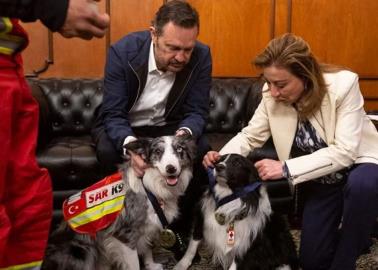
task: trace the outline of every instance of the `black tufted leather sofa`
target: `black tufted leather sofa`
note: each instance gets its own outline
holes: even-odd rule
[[[49,170],[53,182],[54,198],[54,212],[53,225],[61,219],[61,206],[65,198],[99,180],[105,176],[101,172],[96,156],[94,145],[90,136],[90,130],[94,120],[94,111],[102,100],[103,84],[101,79],[64,79],[51,78],[47,79],[28,79],[33,94],[40,106],[40,120],[37,156],[39,164]],[[206,129],[206,133],[214,150],[218,150],[243,127],[247,124],[261,100],[261,92],[262,82],[256,79],[244,78],[213,78],[211,91],[210,116]],[[286,213],[292,212],[292,197],[286,180],[272,181],[267,184],[273,207],[275,211]],[[270,139],[263,148],[258,150],[258,155],[275,155],[275,150]]]

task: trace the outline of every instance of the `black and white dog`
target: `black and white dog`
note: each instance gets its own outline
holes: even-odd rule
[[[125,192],[123,207],[113,223],[106,228],[96,233],[95,237],[75,232],[65,223],[54,233],[50,239],[42,269],[89,270],[120,269],[128,269],[133,270],[140,269],[139,256],[143,257],[144,269],[157,270],[163,269],[162,265],[153,262],[151,247],[158,237],[167,246],[174,245],[177,235],[169,229],[169,225],[179,214],[178,201],[180,196],[183,195],[192,177],[192,167],[196,149],[195,142],[191,138],[185,137],[164,136],[152,139],[140,139],[126,145],[127,149],[142,155],[149,166],[142,179],[138,178],[130,165],[126,164],[125,168],[121,169]]]
[[[251,162],[243,156],[235,154],[228,154],[221,157],[214,170],[209,169],[209,189],[204,195],[199,208],[198,219],[195,223],[192,239],[185,255],[173,269],[178,270],[187,269],[191,264],[201,240],[205,241],[206,246],[213,255],[213,262],[219,264],[225,269],[243,269],[247,270],[266,269],[298,269],[298,264],[295,246],[286,221],[283,217],[273,213],[266,190],[259,180],[257,171]]]

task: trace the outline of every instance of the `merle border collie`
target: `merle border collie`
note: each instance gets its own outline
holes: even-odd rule
[[[209,169],[209,189],[205,192],[199,207],[192,237],[185,255],[173,269],[178,270],[186,269],[190,266],[195,255],[199,244],[203,240],[206,246],[213,256],[214,263],[219,264],[225,269],[243,269],[247,270],[266,269],[298,269],[298,261],[294,243],[287,222],[282,215],[273,214],[266,189],[259,179],[257,171],[250,160],[238,154],[222,155],[214,170]]]
[[[196,148],[194,140],[188,137],[165,136],[152,139],[142,139],[129,143],[125,148],[143,156],[149,166],[142,179],[138,178],[132,168],[127,163],[121,170],[125,188],[126,189],[123,209],[112,224],[97,233],[95,238],[88,235],[75,232],[64,221],[50,239],[42,269],[71,270],[87,270],[126,269],[135,270],[140,269],[139,256],[143,257],[144,269],[157,270],[163,269],[162,265],[154,262],[151,249],[167,226],[179,215],[178,200],[184,193],[192,177],[192,169]],[[172,240],[172,235],[168,233],[168,240]]]

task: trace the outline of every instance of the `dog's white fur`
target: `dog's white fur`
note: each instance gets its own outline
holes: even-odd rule
[[[216,206],[215,202],[211,196],[204,197],[202,204],[202,210],[204,214],[204,239],[207,247],[213,255],[213,263],[219,262],[224,268],[230,264],[229,270],[236,269],[234,258],[245,253],[252,243],[252,241],[244,241],[250,238],[252,234],[253,239],[264,226],[272,211],[265,187],[260,187],[260,193],[262,198],[259,201],[259,206],[255,215],[249,215],[245,218],[234,223],[235,229],[235,243],[233,246],[227,245],[227,232],[228,223],[221,225],[217,222],[214,215]],[[201,241],[197,240],[191,239],[187,250],[184,257],[178,263],[173,270],[183,270],[188,268],[191,264]],[[226,219],[231,221],[240,209],[242,204],[239,198],[220,207],[217,211],[226,214]],[[220,198],[230,195],[231,191],[227,188],[223,188],[218,185],[214,188],[216,193]]]
[[[259,207],[258,207],[255,215],[249,215],[244,219],[234,222],[235,240],[235,244],[231,246],[227,244],[227,235],[226,231],[229,224],[219,225],[214,216],[215,210],[215,202],[211,197],[204,198],[203,209],[205,219],[204,232],[204,239],[213,252],[213,258],[214,262],[220,262],[223,267],[232,264],[235,257],[243,255],[249,248],[253,241],[244,241],[247,239],[255,238],[262,229],[271,213],[272,212],[269,200],[264,187],[260,188],[261,199],[259,201]],[[216,212],[221,212],[226,214],[226,219],[231,220],[238,212],[242,206],[241,200],[237,199],[220,207]],[[217,189],[216,192],[218,194]]]

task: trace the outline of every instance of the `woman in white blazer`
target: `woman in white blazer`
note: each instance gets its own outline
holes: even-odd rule
[[[261,54],[256,57],[255,65],[263,70],[265,82],[262,100],[254,115],[247,126],[224,146],[219,153],[215,151],[208,152],[203,161],[205,167],[212,166],[222,154],[237,153],[247,156],[254,148],[261,147],[271,136],[280,161],[266,159],[259,161],[255,165],[262,180],[271,181],[285,177],[300,193],[304,203],[303,208],[300,254],[301,265],[304,270],[313,269],[325,269],[340,270],[355,269],[356,260],[367,244],[378,213],[378,132],[364,111],[364,100],[359,88],[357,74],[331,66],[319,64],[305,40],[291,34],[286,34],[272,40]]]

